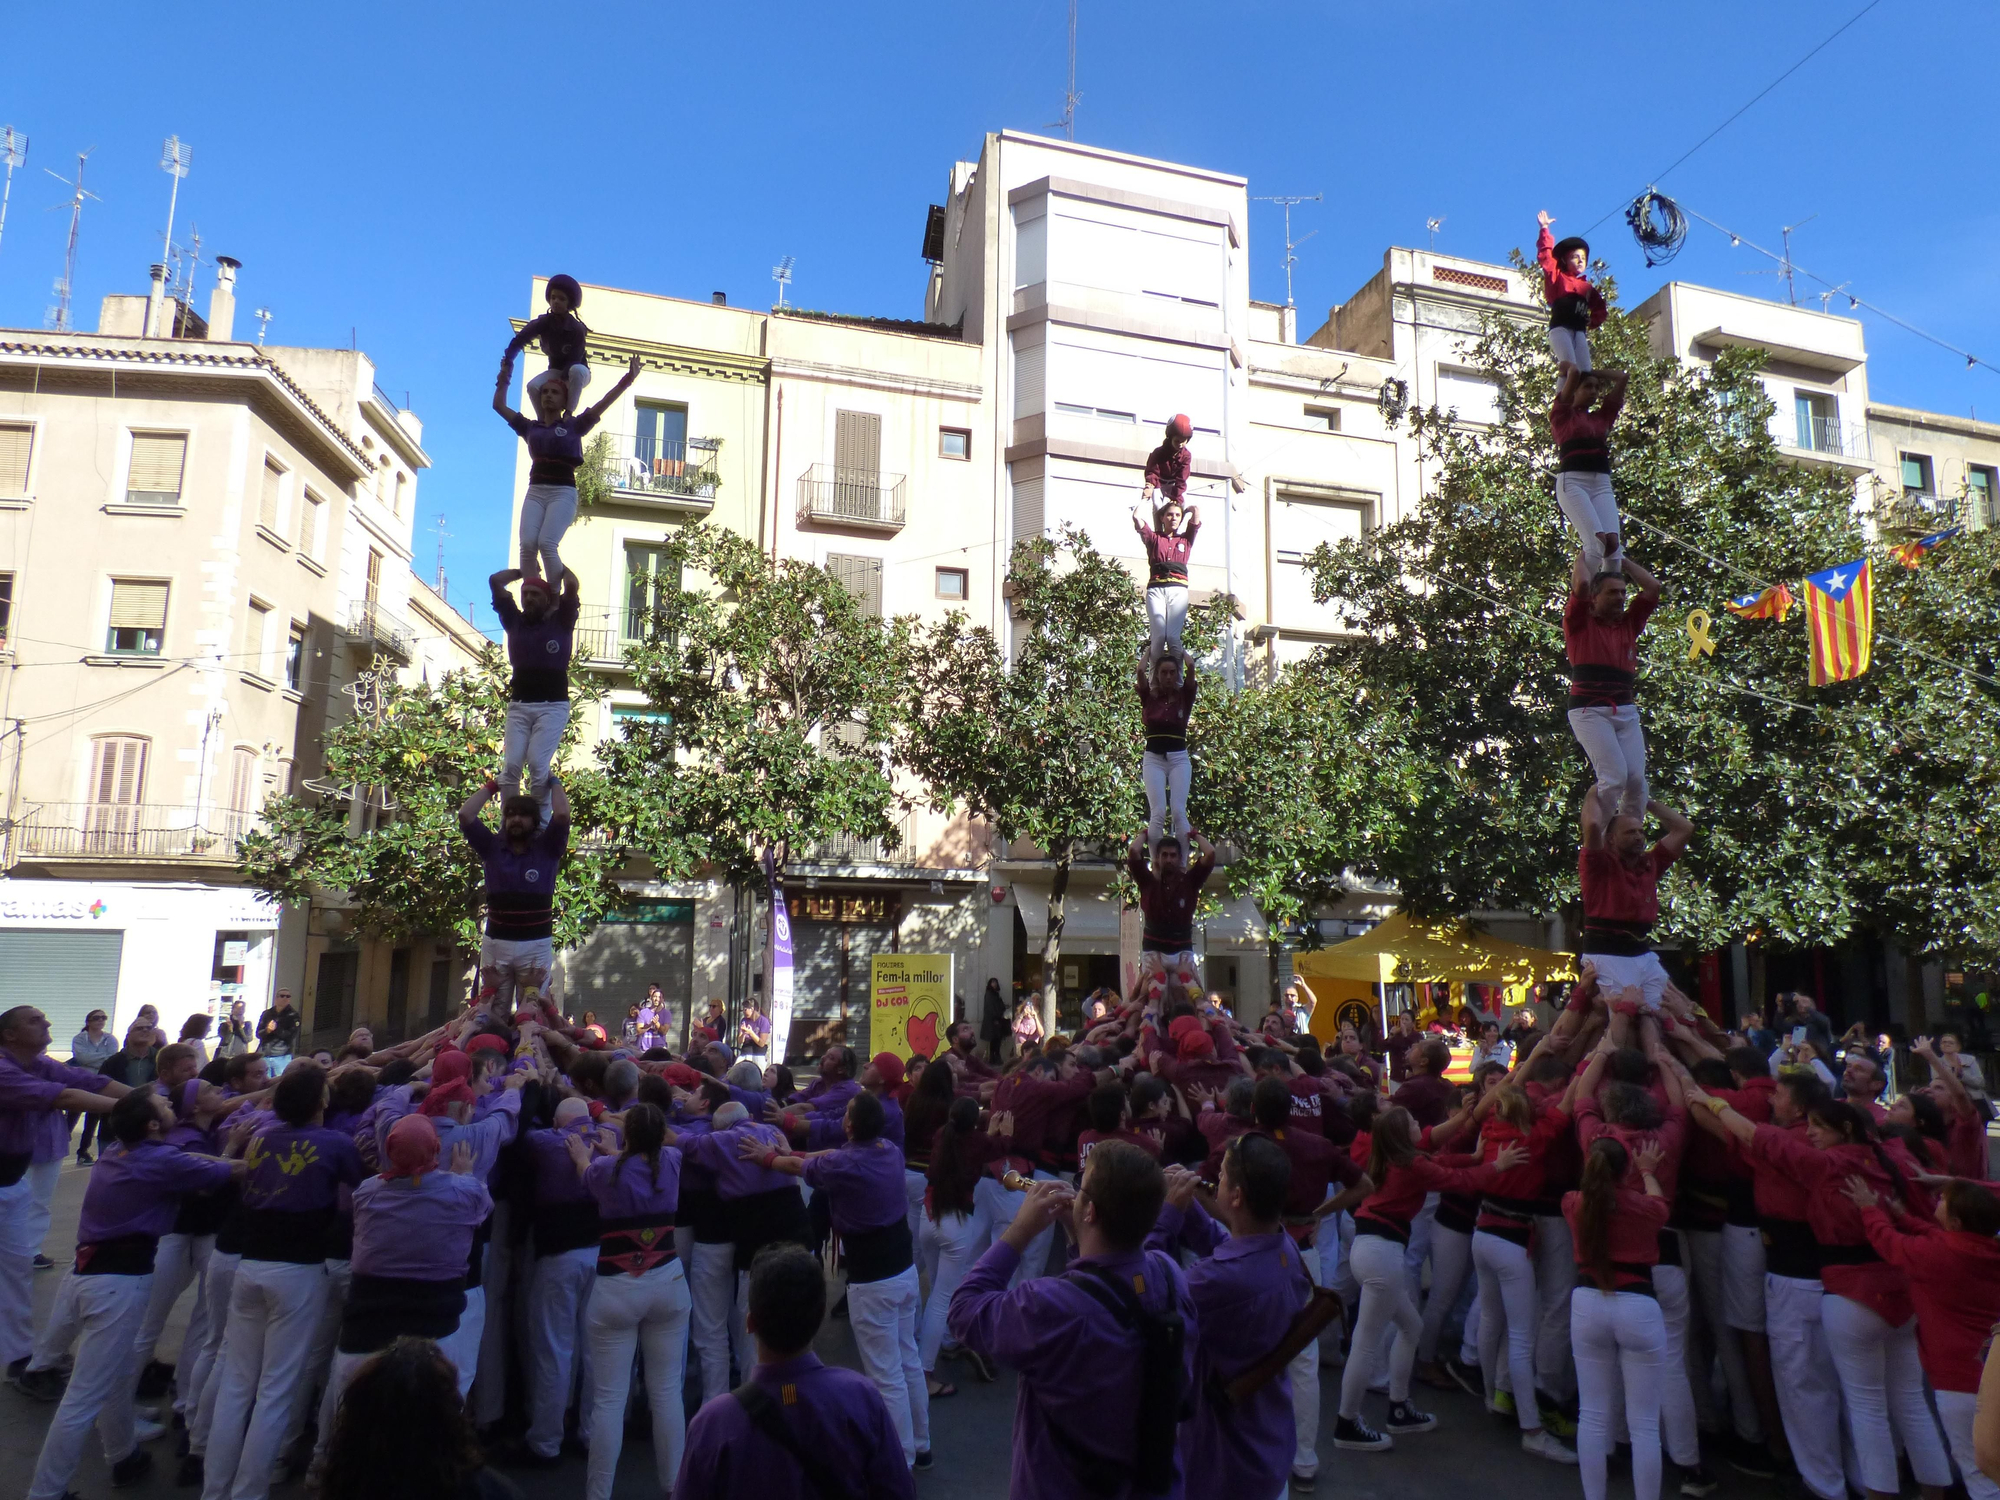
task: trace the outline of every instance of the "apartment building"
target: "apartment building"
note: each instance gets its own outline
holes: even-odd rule
[[[1977,530],[2000,524],[2000,424],[1873,402],[1866,410],[1869,450],[1873,465],[1871,484],[1876,520],[1886,534],[1902,539],[1959,526]]]
[[[313,987],[304,965],[307,912],[282,912],[239,884],[234,849],[269,795],[300,790],[318,773],[321,734],[352,707],[346,690],[372,662],[409,663],[415,634],[404,621],[416,479],[427,466],[419,420],[380,391],[369,358],[355,350],[260,347],[233,339],[236,262],[222,258],[206,316],[163,294],[158,267],[150,295],[105,297],[96,334],[0,329],[0,712],[7,805],[0,901],[0,1005],[29,1000],[49,1011],[59,1047],[101,1005],[119,1026],[150,1001],[170,1032],[193,1011],[222,1012],[238,998],[255,1014],[281,984],[309,1003]]]

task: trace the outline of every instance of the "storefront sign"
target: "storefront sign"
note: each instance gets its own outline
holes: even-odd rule
[[[905,1058],[914,1055],[937,1056],[951,1016],[953,997],[953,956],[948,954],[876,953],[871,957],[871,987],[870,1054],[888,1051]]]

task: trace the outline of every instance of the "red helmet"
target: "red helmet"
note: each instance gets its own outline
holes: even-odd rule
[[[1168,432],[1179,437],[1184,441],[1191,439],[1192,427],[1190,418],[1184,413],[1175,415],[1168,425]]]

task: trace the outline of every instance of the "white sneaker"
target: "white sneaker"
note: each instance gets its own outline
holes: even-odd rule
[[[139,1444],[150,1443],[164,1436],[167,1429],[163,1425],[156,1422],[135,1418],[134,1427],[135,1440]]]
[[[1524,1452],[1561,1464],[1578,1465],[1577,1453],[1572,1448],[1543,1429],[1523,1434],[1521,1446]]]

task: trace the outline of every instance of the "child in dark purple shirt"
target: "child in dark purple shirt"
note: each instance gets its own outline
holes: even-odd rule
[[[600,402],[580,414],[568,415],[569,393],[565,380],[552,370],[528,388],[539,419],[531,423],[513,408],[507,393],[511,378],[511,357],[502,363],[493,397],[492,408],[527,444],[531,460],[529,481],[523,497],[519,525],[520,572],[524,577],[561,580],[564,570],[557,548],[579,508],[575,476],[584,459],[583,439],[638,376],[641,361],[635,353],[625,374]]]
[[[544,295],[549,311],[527,322],[508,344],[503,354],[503,369],[510,373],[514,357],[529,344],[537,342],[549,361],[547,369],[527,382],[526,391],[532,402],[553,375],[564,382],[567,399],[564,412],[570,412],[590,379],[587,352],[588,329],[574,313],[581,301],[581,285],[568,274],[558,274],[547,279]]]
[[[1155,515],[1156,526],[1148,526],[1135,507],[1133,514],[1134,525],[1147,551],[1149,577],[1145,595],[1149,634],[1145,668],[1149,674],[1165,654],[1175,658],[1185,672],[1188,668],[1182,640],[1189,604],[1188,567],[1192,546],[1199,529],[1198,512],[1191,507],[1184,512],[1180,502],[1170,499]]]

